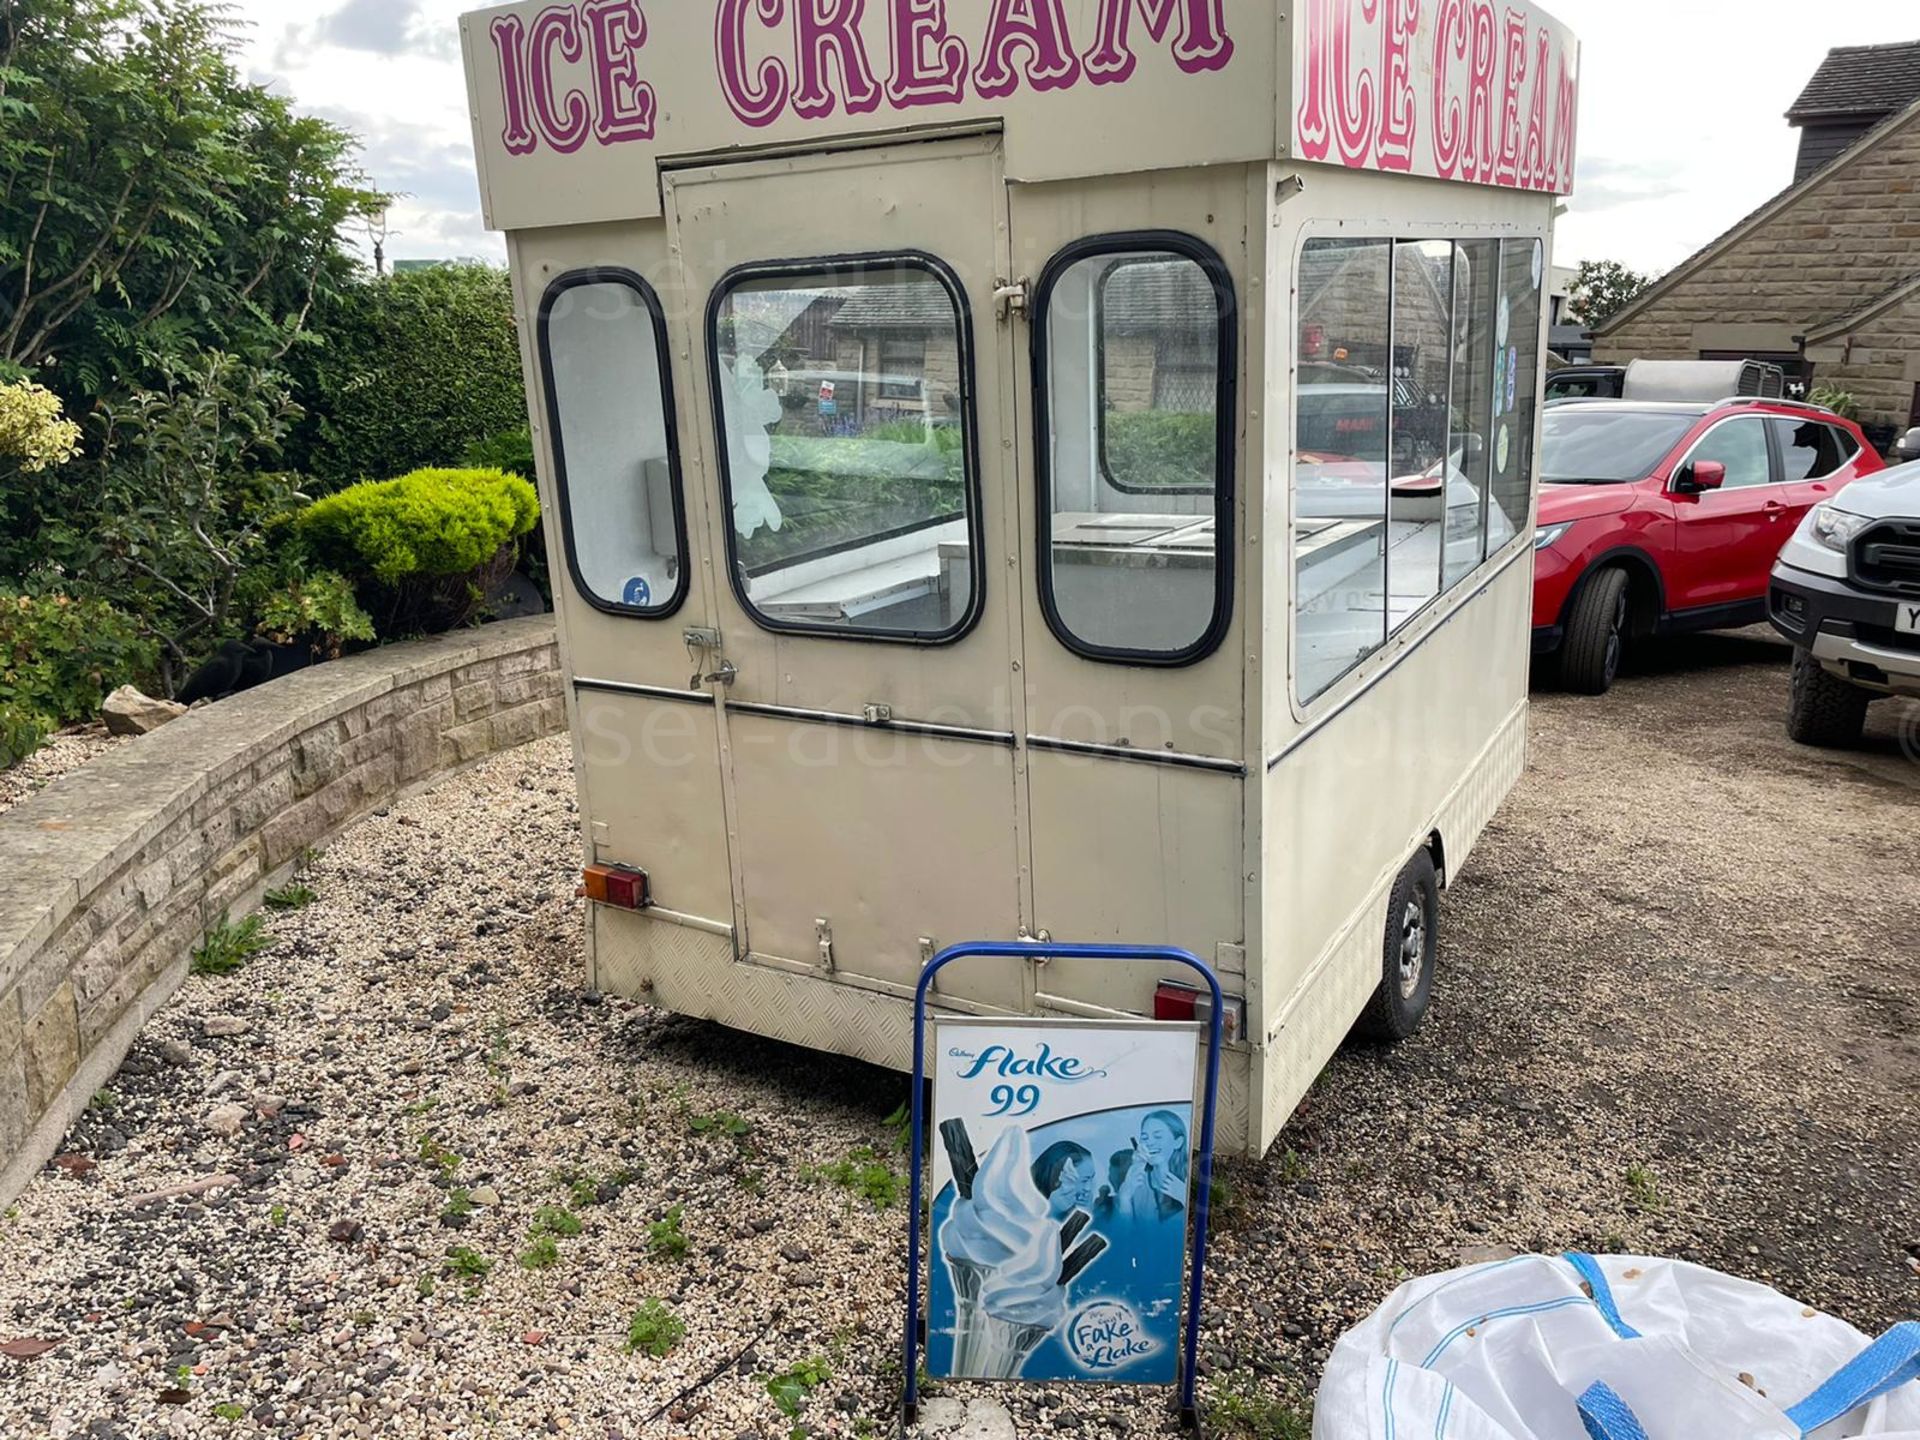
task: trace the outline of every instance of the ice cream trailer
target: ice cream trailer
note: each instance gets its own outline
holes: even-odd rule
[[[740,1029],[907,1069],[912,989],[927,957],[952,941],[1020,937],[1183,946],[1214,965],[1229,994],[1223,1143],[1259,1153],[1354,1026],[1394,1039],[1417,1024],[1434,983],[1439,889],[1455,877],[1524,763],[1543,284],[1554,211],[1573,178],[1579,49],[1556,20],[1518,0],[530,0],[465,16],[461,27],[487,219],[507,237],[535,436],[586,848],[591,984]],[[935,998],[952,1013],[1182,1017],[1201,1002],[1174,971],[1039,957],[952,967]]]

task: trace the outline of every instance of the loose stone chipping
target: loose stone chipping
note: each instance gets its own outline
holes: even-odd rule
[[[898,1384],[901,1205],[877,1211],[814,1173],[865,1148],[905,1174],[890,1114],[908,1094],[901,1076],[741,1036],[580,990],[577,818],[564,740],[496,757],[352,828],[302,876],[320,899],[269,921],[277,943],[236,975],[189,980],[0,1229],[0,1338],[58,1339],[39,1359],[0,1362],[0,1434],[31,1436],[424,1436],[757,1437],[887,1435]],[[1342,1053],[1263,1162],[1225,1165],[1203,1361],[1214,1429],[1225,1435],[1294,1436],[1332,1340],[1406,1276],[1517,1248],[1618,1247],[1677,1254],[1773,1282],[1872,1331],[1911,1313],[1919,1284],[1904,1246],[1920,1246],[1917,979],[1888,962],[1920,902],[1920,840],[1910,824],[1920,773],[1897,749],[1902,712],[1878,715],[1864,755],[1817,756],[1779,737],[1785,675],[1767,651],[1730,641],[1687,650],[1724,668],[1629,680],[1603,701],[1539,696],[1532,771],[1444,904],[1446,966],[1430,1027],[1399,1051]],[[948,1435],[1173,1435],[1158,1398],[1111,1390],[939,1386],[925,1428]],[[664,1358],[626,1349],[629,1323],[653,1299],[687,1328]],[[819,1357],[832,1373],[789,1418],[774,1405],[764,1379]],[[1848,883],[1865,852],[1879,877],[1871,892]],[[242,1113],[231,1139],[205,1123],[228,1106]]]

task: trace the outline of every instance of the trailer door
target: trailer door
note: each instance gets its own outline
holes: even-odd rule
[[[1010,695],[1020,667],[1012,517],[1011,328],[996,321],[995,294],[1005,270],[1006,199],[996,138],[967,138],[728,163],[666,172],[663,194],[679,284],[675,345],[693,379],[688,482],[706,495],[704,549],[716,624],[687,636],[698,682],[716,693],[739,958],[901,993],[913,986],[928,946],[1020,932],[1024,828]],[[1028,996],[1021,966],[973,967],[942,990],[963,1002],[1018,1008]]]

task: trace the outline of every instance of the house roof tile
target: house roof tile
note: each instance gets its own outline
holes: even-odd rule
[[[1811,120],[1856,117],[1883,117],[1920,101],[1920,40],[1905,43],[1832,48],[1786,116],[1797,125]]]

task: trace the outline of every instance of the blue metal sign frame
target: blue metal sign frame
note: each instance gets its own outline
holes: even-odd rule
[[[1179,964],[1200,974],[1213,998],[1208,1027],[1208,1053],[1196,1169],[1193,1231],[1178,1406],[1183,1423],[1199,1430],[1196,1365],[1208,1232],[1224,996],[1213,968],[1185,949],[1156,946],[1066,944],[1043,941],[979,942],[956,943],[934,956],[923,969],[916,988],[913,1016],[913,1055],[911,1111],[911,1164],[902,1422],[910,1426],[918,1417],[919,1400],[921,1223],[926,1114],[926,1067],[925,1044],[928,997],[935,975],[953,961],[976,958],[1010,958],[1034,961],[1068,959]]]

